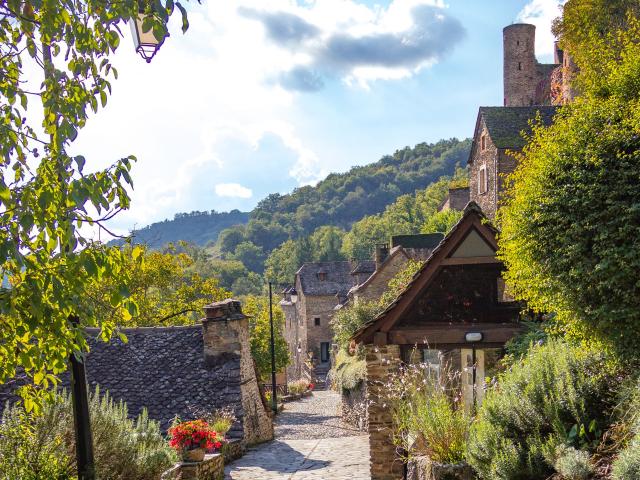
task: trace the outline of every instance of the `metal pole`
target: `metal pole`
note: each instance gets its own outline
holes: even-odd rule
[[[78,480],[95,480],[95,470],[92,437],[90,422],[88,391],[87,386],[84,360],[78,360],[74,354],[70,354],[72,400],[74,417],[74,421],[76,444],[76,456],[78,475]],[[78,325],[78,317],[71,317],[72,324]]]
[[[275,414],[277,412],[277,395],[276,376],[275,353],[275,341],[274,334],[273,313],[272,290],[272,284],[271,282],[268,283],[269,297],[269,309],[270,331],[270,340],[271,362],[272,391],[272,408]]]
[[[473,391],[472,389],[473,397],[473,414],[475,414],[477,406],[477,402],[476,379],[476,361],[477,363],[476,354],[476,348],[475,343],[472,347],[472,373]]]

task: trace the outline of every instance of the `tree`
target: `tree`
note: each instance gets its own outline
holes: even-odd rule
[[[245,227],[240,225],[236,225],[238,226],[231,227],[222,231],[219,236],[217,242],[222,253],[233,253],[238,245],[244,241],[245,241],[245,232],[244,234]]]
[[[151,251],[144,247],[125,247],[123,254],[127,264],[118,281],[125,283],[120,288],[125,288],[127,297],[134,302],[137,307],[132,316],[119,305],[113,306],[109,294],[113,290],[112,279],[101,279],[97,281],[89,297],[98,304],[97,310],[101,312],[102,322],[115,321],[116,325],[124,327],[137,326],[181,325],[193,324],[202,317],[204,306],[212,302],[223,300],[230,297],[231,293],[220,286],[216,278],[204,278],[198,273],[191,271],[194,261],[189,254],[171,249],[166,252]]]
[[[268,297],[260,296],[246,296],[243,302],[243,312],[249,317],[251,350],[252,356],[255,361],[258,374],[261,379],[268,379],[271,371],[270,331],[269,308],[269,304]],[[285,339],[283,335],[284,325],[284,314],[279,306],[274,305],[273,310],[274,328],[276,371],[282,371],[289,363],[289,350]]]
[[[88,350],[83,331],[89,326],[101,328],[103,339],[107,340],[116,326],[111,320],[106,321],[84,301],[93,282],[102,277],[117,278],[126,262],[119,251],[95,244],[80,230],[88,224],[106,229],[103,222],[129,206],[127,187],[132,184],[129,172],[134,156],[121,159],[105,170],[90,173],[84,170],[86,159],[81,155],[70,156],[68,149],[88,119],[89,110],[95,112],[106,104],[111,87],[109,79],[118,75],[109,58],[119,46],[122,24],[137,15],[143,6],[144,26],[158,38],[165,37],[167,20],[173,12],[173,2],[123,0],[119,2],[105,2],[101,0],[28,2],[16,0],[0,2],[0,247],[0,269],[10,278],[11,288],[3,290],[0,300],[0,383],[15,376],[18,368],[31,378],[33,386],[22,388],[27,410],[33,407],[34,388],[45,387],[56,381],[56,375],[66,369],[69,354]],[[114,288],[111,297],[114,304],[125,302],[130,311],[135,309],[123,289]],[[176,2],[183,15],[183,28],[188,27],[184,8]],[[27,78],[26,65],[32,67]]]
[[[237,245],[232,257],[232,258],[242,262],[243,265],[253,272],[262,272],[264,265],[265,255],[262,249],[251,242],[246,241]]]
[[[438,232],[447,234],[451,228],[462,218],[463,212],[451,209],[447,209],[433,214],[432,216],[428,218],[421,228],[421,233],[434,233]]]
[[[519,165],[510,179],[511,185],[506,205],[499,213],[501,229],[499,254],[508,267],[505,277],[516,296],[538,311],[556,313],[567,334],[587,342],[599,342],[625,356],[637,356],[640,334],[640,284],[638,280],[640,261],[640,136],[640,21],[631,18],[627,29],[603,36],[596,32],[581,43],[599,63],[598,70],[578,64],[583,91],[573,104],[563,107],[550,128],[537,127],[519,159]]]
[[[305,252],[303,241],[299,240],[288,240],[279,247],[273,250],[265,262],[265,278],[277,284],[292,284],[294,280],[296,272],[307,259],[310,252]]]
[[[309,239],[312,255],[314,261],[333,261],[344,260],[344,256],[341,252],[342,240],[346,232],[338,227],[328,226],[325,225],[316,229]]]

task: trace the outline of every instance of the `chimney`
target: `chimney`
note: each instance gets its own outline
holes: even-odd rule
[[[210,304],[204,307],[206,317],[202,320],[203,328],[204,354],[205,364],[210,366],[223,363],[231,356],[241,356],[243,349],[242,342],[248,340],[248,326],[247,317],[242,313],[240,301],[228,299],[223,301]]]
[[[384,261],[385,261],[389,254],[389,245],[386,243],[376,244],[375,251],[375,260],[376,270],[378,270]]]

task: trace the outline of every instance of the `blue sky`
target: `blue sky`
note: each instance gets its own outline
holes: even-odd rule
[[[111,227],[122,233],[187,210],[249,210],[262,198],[272,192],[286,193],[297,186],[315,182],[331,172],[370,162],[407,145],[471,135],[478,106],[502,104],[502,27],[519,20],[537,24],[538,60],[551,61],[552,41],[549,22],[559,13],[558,0],[395,0],[384,2],[346,0],[288,1],[239,0],[232,2],[206,2],[190,6],[191,29],[183,36],[177,23],[171,25],[171,35],[151,64],[145,64],[132,50],[130,38],[124,39],[114,61],[120,72],[107,107],[87,124],[74,148],[95,168],[104,167],[122,155],[135,154],[139,159],[133,170],[132,208],[112,221]]]

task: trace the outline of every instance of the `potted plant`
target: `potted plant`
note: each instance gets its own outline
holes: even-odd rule
[[[181,422],[169,429],[170,438],[169,445],[181,453],[184,461],[191,462],[198,462],[203,461],[206,451],[215,451],[221,448],[223,439],[219,437],[217,432],[204,420],[192,420],[194,421]]]

